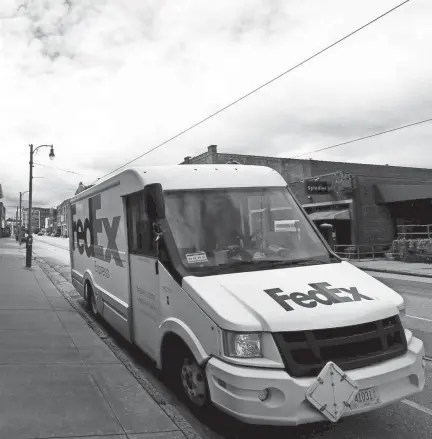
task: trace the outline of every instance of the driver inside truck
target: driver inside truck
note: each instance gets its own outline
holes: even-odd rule
[[[240,246],[240,238],[242,234],[241,229],[241,222],[239,210],[233,204],[233,200],[228,196],[210,194],[202,201],[203,215],[203,222],[205,251],[210,252],[216,250],[221,250],[226,249],[231,246]]]

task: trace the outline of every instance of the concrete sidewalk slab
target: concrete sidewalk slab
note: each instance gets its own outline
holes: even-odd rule
[[[128,434],[128,439],[184,439],[184,438],[183,434],[179,431],[171,431],[173,432],[159,433],[135,434]]]
[[[96,435],[119,434],[124,433],[120,424],[113,415],[110,406],[103,397],[90,376],[85,365],[24,365],[0,366],[0,437],[10,439],[20,439]]]
[[[0,298],[1,302],[0,309],[5,310],[53,310],[51,305],[47,298],[43,294],[34,292],[30,294],[25,294],[25,290],[18,291],[16,293],[12,293],[10,288],[7,290],[11,292],[8,294],[4,294],[0,289]]]
[[[59,297],[64,299],[63,295],[59,292],[57,288],[52,284],[52,282],[47,283],[47,278],[45,274],[42,270],[38,270],[34,272],[34,278],[36,279],[39,284],[39,286],[47,298],[55,297]]]
[[[129,439],[128,433],[148,438],[155,437],[175,439],[185,438],[178,426],[161,408],[107,345],[89,326],[53,284],[36,263],[31,270],[24,269],[25,259],[17,256],[23,249],[13,252],[10,245],[5,248],[3,239],[0,244],[0,438],[11,439],[79,438],[92,437]],[[64,289],[71,288],[60,274],[59,280],[66,282]]]
[[[65,311],[58,311],[57,315],[63,326],[68,333],[68,334],[72,336],[77,335],[85,335],[90,337],[92,335],[96,335],[92,329],[86,324],[83,325],[83,320],[81,316],[75,312],[76,313],[72,313]]]
[[[79,363],[84,364],[83,360],[69,335],[63,330],[37,330],[4,331],[0,331],[0,364],[30,364],[65,363],[63,364]]]
[[[97,383],[101,391],[115,413],[126,433],[134,433],[139,432],[144,433],[151,432],[172,431],[176,429],[171,421],[144,389],[137,389],[135,378],[126,370],[122,364],[89,365],[89,369],[90,373]]]
[[[28,271],[25,267],[25,258],[23,257],[13,257],[2,255],[0,255],[0,264],[2,268],[2,270],[4,270],[10,274],[14,273],[21,272],[24,270]]]
[[[75,311],[67,301],[62,297],[49,297],[48,300],[54,311],[64,311],[75,312]]]
[[[121,435],[110,435],[96,436],[98,437],[92,436],[79,436],[67,437],[67,439],[128,439],[132,436],[128,436],[120,434]],[[52,439],[66,439],[63,437],[57,437],[55,438],[49,438]],[[151,435],[149,439],[155,437]]]
[[[54,331],[62,331],[63,327],[57,315],[50,310],[9,310],[0,309],[0,330],[24,330],[35,331],[44,329],[48,329]]]
[[[120,364],[121,362],[117,357],[101,339],[91,330],[91,333],[79,334],[69,334],[69,335],[79,352],[81,357],[86,364],[102,363],[109,364],[115,363]]]

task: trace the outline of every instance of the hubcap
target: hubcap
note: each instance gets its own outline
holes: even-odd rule
[[[204,376],[202,371],[199,367],[195,362],[185,358],[181,373],[181,378],[182,384],[186,394],[191,402],[198,407],[202,407],[206,403],[207,399],[207,390],[205,384]]]

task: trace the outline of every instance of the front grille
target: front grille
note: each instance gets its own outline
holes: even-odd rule
[[[332,361],[344,370],[349,370],[369,366],[404,354],[407,350],[407,344],[405,334],[399,316],[392,317],[368,323],[344,327],[315,330],[290,332],[275,333],[274,338],[283,359],[287,372],[293,377],[302,377],[317,376],[327,362]]]

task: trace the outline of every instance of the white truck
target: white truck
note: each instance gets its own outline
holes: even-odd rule
[[[401,317],[405,310],[403,298],[393,290],[335,255],[290,191],[281,175],[266,166],[221,165],[184,165],[127,169],[84,191],[70,200],[70,253],[73,284],[84,298],[89,308],[153,359],[164,375],[192,405],[203,408],[211,403],[244,422],[257,424],[294,425],[324,420],[337,421],[340,417],[370,411],[422,391],[425,383],[425,358],[423,343],[402,326]]]

